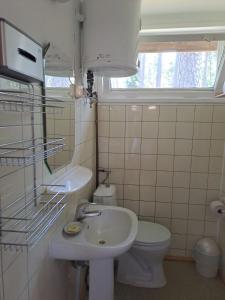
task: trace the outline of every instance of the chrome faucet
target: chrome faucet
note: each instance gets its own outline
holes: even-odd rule
[[[93,206],[97,204],[86,202],[79,204],[78,205],[76,209],[75,216],[74,220],[76,221],[80,221],[88,217],[100,216],[102,213],[102,212],[98,210],[88,211],[87,209],[91,206]]]

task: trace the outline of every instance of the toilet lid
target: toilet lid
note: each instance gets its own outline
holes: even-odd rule
[[[169,240],[171,236],[170,231],[165,227],[159,224],[154,223],[150,222],[140,221],[138,223],[138,233],[135,242],[137,244],[160,244]]]

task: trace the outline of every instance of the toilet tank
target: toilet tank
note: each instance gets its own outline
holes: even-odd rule
[[[94,193],[93,199],[94,203],[105,205],[108,205],[117,206],[116,189],[115,185],[110,185],[108,186],[104,184],[100,184]]]

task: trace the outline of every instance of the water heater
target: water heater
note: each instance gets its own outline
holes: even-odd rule
[[[124,77],[134,75],[137,71],[137,49],[140,26],[140,16],[141,0],[83,0],[83,7],[84,20],[83,27],[83,39],[82,62],[84,71],[91,70],[96,76],[117,77]]]

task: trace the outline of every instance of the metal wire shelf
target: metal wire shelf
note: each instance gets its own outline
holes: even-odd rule
[[[66,194],[54,193],[49,193],[47,189],[50,185],[44,185],[42,184],[32,190],[25,195],[21,196],[8,206],[1,210],[0,222],[1,230],[0,245],[3,245],[6,249],[13,246],[20,247],[28,246],[31,247],[37,243],[45,234],[58,217],[63,211],[66,205],[65,200]],[[64,185],[60,185],[61,187],[65,187]]]
[[[0,145],[0,166],[27,166],[33,164],[38,161],[49,157],[54,155],[58,152],[63,150],[64,145],[64,138],[58,138],[49,140],[44,143],[42,138],[33,139],[18,141],[14,142]]]
[[[0,91],[0,111],[15,112],[21,112],[56,113],[62,113],[62,111],[64,107],[64,101],[60,99],[58,99],[51,97],[37,95],[28,93],[29,92],[13,91]],[[43,111],[42,108],[46,108]],[[39,108],[39,111],[36,110]]]

